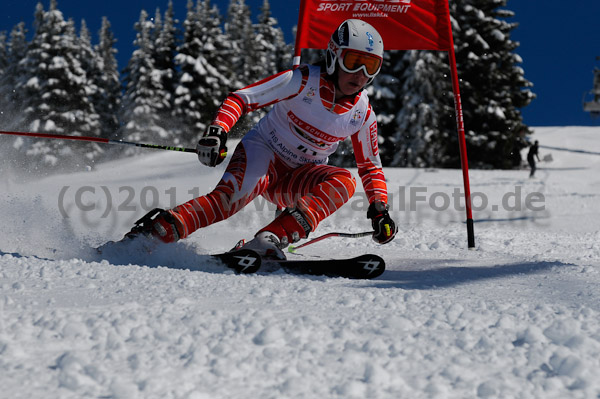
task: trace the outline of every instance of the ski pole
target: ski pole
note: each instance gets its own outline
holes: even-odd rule
[[[325,234],[308,241],[298,246],[289,246],[287,250],[291,253],[294,253],[301,248],[315,243],[328,238],[333,237],[354,238],[358,238],[368,236],[372,236],[374,233],[374,231],[365,231],[367,232],[356,233],[352,233],[334,232]]]
[[[196,153],[196,149],[172,146],[139,143],[95,137],[83,136],[74,136],[54,134],[23,132],[0,131],[0,134],[32,137],[52,139],[72,140],[79,141],[93,142],[109,144],[128,145],[138,147],[172,151]]]

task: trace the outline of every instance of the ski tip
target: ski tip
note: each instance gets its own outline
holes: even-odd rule
[[[296,253],[296,247],[290,245],[288,248],[288,252],[291,253]]]

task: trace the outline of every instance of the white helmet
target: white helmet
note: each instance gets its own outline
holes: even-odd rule
[[[383,60],[384,45],[381,36],[373,26],[361,20],[355,19],[348,19],[341,24],[332,34],[326,53],[326,65],[328,74],[333,75],[336,69],[336,64],[347,72],[352,73],[362,70],[365,75],[370,78],[368,84],[379,73]]]

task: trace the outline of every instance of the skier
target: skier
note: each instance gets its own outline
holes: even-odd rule
[[[198,157],[201,163],[213,167],[223,162],[227,151],[227,134],[243,114],[274,104],[272,110],[245,135],[235,150],[223,176],[213,191],[169,210],[156,209],[139,220],[124,239],[148,239],[171,243],[187,237],[197,230],[230,217],[260,195],[285,210],[242,247],[256,250],[260,255],[285,260],[282,249],[291,243],[307,237],[321,221],[332,214],[351,198],[355,191],[356,181],[348,170],[326,164],[329,156],[335,151],[340,141],[351,137],[359,174],[370,203],[367,214],[372,223],[374,240],[382,244],[390,242],[398,231],[389,213],[387,189],[378,151],[377,121],[364,89],[380,71],[384,50],[382,38],[372,26],[360,20],[350,19],[343,22],[332,34],[326,54],[325,65],[305,65],[272,76],[229,94],[197,146]]]
[[[538,159],[537,160],[539,163],[540,161],[538,153],[538,147],[539,143],[537,139],[532,146],[531,144],[529,151],[528,150],[527,160],[529,164],[531,169],[529,177],[533,179],[536,169],[536,163],[534,157]]]

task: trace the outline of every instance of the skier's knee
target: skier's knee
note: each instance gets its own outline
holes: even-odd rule
[[[354,194],[356,189],[356,180],[353,175],[348,170],[341,169],[331,176],[322,187],[325,192],[325,196],[330,204],[335,208],[339,208],[345,204]]]

